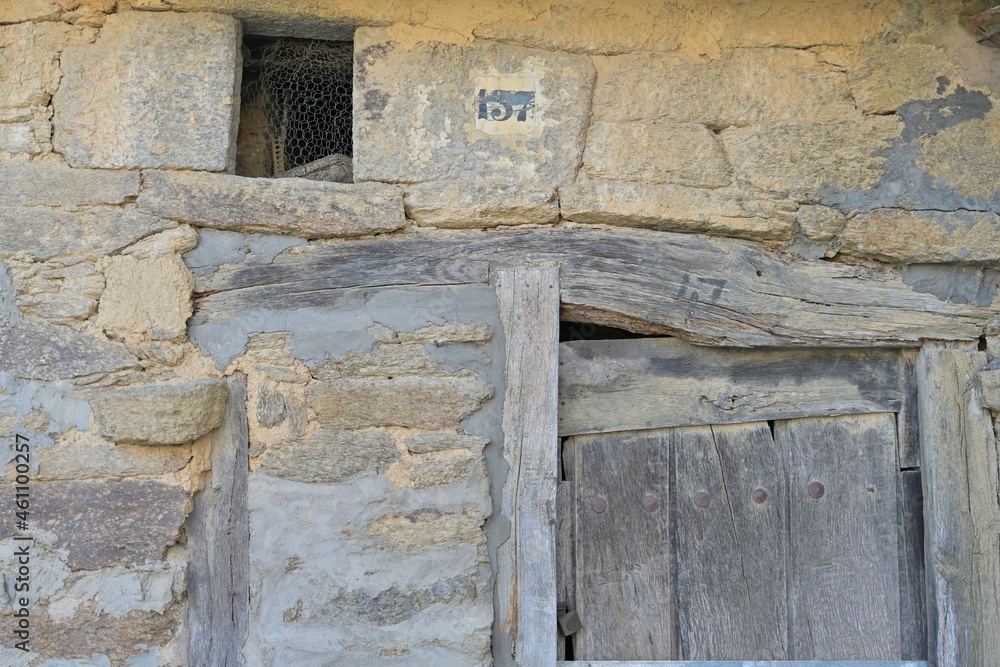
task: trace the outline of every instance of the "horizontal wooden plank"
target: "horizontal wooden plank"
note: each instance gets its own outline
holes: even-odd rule
[[[558,661],[556,667],[928,667],[928,661],[584,661],[580,662]]]
[[[898,411],[901,397],[898,350],[773,350],[711,349],[696,347],[675,338],[637,339],[569,342],[560,344],[560,435],[567,435],[705,424],[721,424],[821,416]]]
[[[405,235],[344,242],[322,243],[286,251],[266,267],[250,267],[221,271],[198,286],[201,292],[214,292],[209,303],[219,304],[219,292],[268,285],[267,299],[281,301],[281,294],[365,284],[423,284],[429,273],[471,261],[556,261],[562,265],[561,295],[564,311],[585,312],[593,319],[643,331],[671,332],[703,344],[738,346],[917,346],[920,339],[976,340],[983,324],[997,314],[988,308],[945,302],[930,294],[915,291],[892,272],[825,262],[806,262],[775,253],[763,246],[738,240],[654,231],[559,228],[472,233],[437,230],[415,231]]]

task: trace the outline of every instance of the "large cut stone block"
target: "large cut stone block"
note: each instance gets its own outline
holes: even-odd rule
[[[603,180],[634,181],[653,183],[670,183],[706,187],[722,187],[730,184],[732,180],[731,170],[717,136],[704,126],[690,123],[628,122],[593,122],[588,130],[587,145],[584,157],[584,168],[590,176]]]
[[[733,128],[722,132],[723,143],[737,174],[742,176],[761,189],[792,194],[802,199],[818,200],[824,189],[863,190],[874,186],[884,173],[885,152],[901,134],[903,125],[897,116],[876,116],[853,122],[834,124],[798,124]]]
[[[53,325],[41,320],[25,317],[12,326],[0,327],[0,371],[12,373],[21,378],[50,381],[111,372],[139,365],[137,361],[129,355],[123,345],[85,335],[67,327]]]
[[[130,479],[115,481],[105,479],[92,481],[40,482],[31,488],[33,527],[52,532],[56,535],[55,546],[68,552],[67,563],[70,568],[90,570],[117,565],[139,564],[162,559],[165,549],[175,542],[186,515],[187,492],[181,487],[152,480]],[[3,537],[14,535],[14,512],[6,512],[0,521]]]
[[[157,384],[133,386],[124,389],[104,390],[90,400],[97,432],[104,437],[119,443],[149,445],[176,445],[189,443],[221,425],[227,397],[225,381],[214,378],[202,378],[177,384]]]
[[[4,184],[0,192],[0,206],[51,206],[107,204],[122,204],[126,199],[139,194],[139,171],[107,171],[83,169],[73,169],[56,164],[12,162],[0,165],[0,183]]]
[[[132,209],[94,206],[73,210],[36,207],[0,206],[0,257],[7,257],[21,253],[42,260],[65,256],[73,256],[96,259],[123,249],[137,240],[154,233],[176,227],[176,222],[139,213]]]
[[[559,207],[555,190],[551,188],[526,188],[519,185],[480,181],[449,180],[407,185],[404,201],[407,216],[415,221],[418,225],[445,228],[469,229],[495,227],[501,225],[536,224],[552,224],[559,220]]]
[[[858,215],[849,221],[842,235],[841,251],[846,254],[903,263],[994,262],[1000,259],[1000,220],[996,213],[963,211],[948,212],[930,211],[908,211],[896,209],[880,209],[864,215]]]
[[[125,12],[110,16],[95,45],[65,49],[62,60],[64,76],[55,97],[54,145],[75,166],[120,168],[137,167],[187,168],[220,171],[231,169],[235,163],[235,139],[240,77],[240,25],[234,18],[217,14]]]
[[[594,93],[594,117],[599,120],[659,120],[678,123],[699,123],[715,129],[759,123],[770,124],[785,122],[834,122],[859,118],[844,75],[819,62],[814,54],[805,51],[784,49],[737,49],[719,59],[705,63],[692,61],[679,56],[647,53],[596,58],[597,82]]]
[[[916,100],[934,100],[950,89],[950,83],[957,78],[957,66],[952,63],[941,49],[926,45],[895,43],[865,47],[861,50],[854,65],[848,73],[851,90],[859,109],[867,114],[893,112],[906,103]]]
[[[406,38],[406,34],[379,28],[361,28],[355,34],[354,127],[354,167],[355,179],[409,183],[451,179],[485,179],[499,183],[519,183],[555,186],[572,181],[581,159],[585,124],[589,113],[593,68],[588,59],[495,43],[460,45]]]
[[[92,29],[72,26],[59,22],[43,22],[39,23],[23,23],[0,27],[0,109],[22,109],[35,105],[46,105],[59,85],[60,72],[59,63],[60,52],[68,45],[82,45],[93,40],[95,33]]]
[[[333,428],[349,429],[382,426],[393,426],[434,430],[457,428],[460,422],[477,410],[492,394],[492,388],[476,375],[447,378],[428,378],[416,377],[344,379],[316,383],[309,389],[309,402],[321,424]]]
[[[570,221],[670,231],[708,233],[757,240],[781,241],[791,239],[795,202],[747,197],[743,193],[669,185],[652,185],[642,183],[583,181],[560,189],[561,214]]]
[[[401,187],[381,184],[342,184],[290,178],[280,179],[258,179],[218,174],[148,171],[143,174],[143,189],[138,201],[140,210],[202,226],[235,231],[289,234],[310,238],[326,238],[360,236],[393,231],[405,225]]]

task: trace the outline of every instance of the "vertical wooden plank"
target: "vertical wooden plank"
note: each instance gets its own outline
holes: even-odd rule
[[[776,440],[788,451],[790,551],[790,636],[792,660],[898,660],[901,652],[900,634],[895,421],[892,413],[783,421],[776,423]]]
[[[766,422],[673,429],[676,510],[675,517],[677,577],[675,589],[678,609],[678,658],[684,660],[757,660],[787,658],[786,545],[785,500],[783,461]]]
[[[899,559],[901,578],[900,602],[901,606],[901,623],[902,659],[907,660],[924,660],[927,656],[926,590],[924,572],[924,536],[923,503],[920,471],[901,471],[899,480],[900,518],[900,532],[901,546]]]
[[[556,601],[566,603],[568,609],[576,609],[574,590],[574,526],[575,522],[574,501],[574,483],[570,481],[559,481],[557,489],[556,512],[557,537],[556,542],[556,559],[557,563],[556,578]],[[566,637],[560,630],[557,634],[557,660],[566,659]]]
[[[987,362],[986,354],[980,352],[923,348],[917,362],[927,545],[927,569],[929,624],[938,667],[994,667],[1000,655],[1000,517],[997,449],[990,416],[983,408],[974,376]]]
[[[583,627],[574,637],[574,655],[576,660],[668,660],[675,657],[671,580],[671,544],[669,498],[669,430],[572,437],[568,442],[573,455],[577,522],[576,545],[576,600]]]
[[[899,364],[900,372],[899,382],[901,398],[899,411],[897,415],[898,462],[900,469],[915,469],[920,467],[919,412],[917,394],[917,374],[916,369],[918,350],[910,349],[900,350]]]
[[[211,435],[211,478],[204,489],[194,497],[193,509],[186,525],[189,551],[188,586],[189,661],[192,666],[241,667],[244,663],[240,652],[246,639],[249,616],[249,520],[247,499],[248,487],[248,429],[245,408],[246,392],[245,375],[236,373],[228,379],[228,395],[226,411],[222,425]]]
[[[522,666],[552,667],[556,661],[556,585],[555,514],[558,456],[557,419],[559,272],[557,265],[531,267],[519,266],[501,268],[497,271],[496,286],[500,317],[506,341],[506,377],[502,425],[504,437],[504,456],[510,468],[502,492],[500,514],[510,525],[510,538],[497,548],[497,610],[501,628],[513,638],[513,659]]]

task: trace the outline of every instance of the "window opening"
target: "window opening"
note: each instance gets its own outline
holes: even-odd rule
[[[270,38],[247,36],[244,41],[244,68],[240,125],[237,146],[237,174],[254,177],[298,177],[337,182],[353,182],[352,158],[352,103],[353,43],[291,38]]]

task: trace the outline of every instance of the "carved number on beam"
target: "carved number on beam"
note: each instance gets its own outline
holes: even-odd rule
[[[506,338],[506,384],[503,415],[504,455],[509,465],[509,472],[502,494],[502,515],[510,522],[511,536],[498,550],[498,611],[502,629],[513,637],[515,661],[524,667],[552,667],[556,660],[555,510],[558,456],[557,427],[557,383],[559,272],[556,266],[532,268],[521,266],[499,269],[496,284],[500,315]]]
[[[924,349],[917,363],[927,543],[927,577],[930,632],[939,667],[993,667],[1000,653],[1000,508],[998,504],[998,467],[997,452],[990,417],[982,407],[974,375],[988,361],[984,353],[956,350]]]
[[[212,476],[205,489],[195,496],[194,507],[188,522],[188,541],[190,552],[188,575],[188,597],[190,630],[189,657],[191,666],[240,667],[244,664],[240,652],[247,637],[249,606],[249,532],[247,494],[248,490],[248,431],[245,409],[246,389],[244,376],[238,373],[228,379],[228,400],[223,424],[212,434],[211,455]]]

